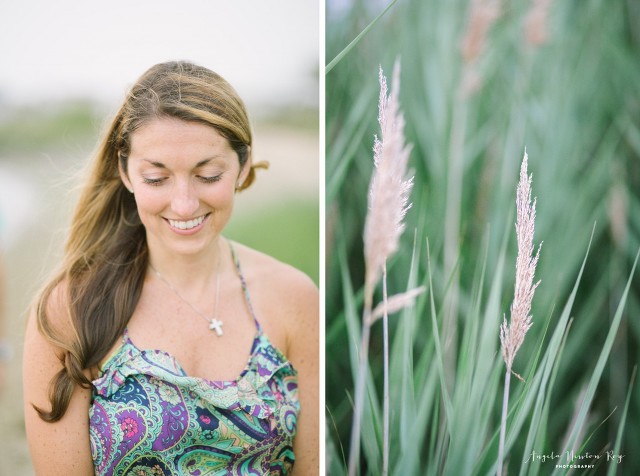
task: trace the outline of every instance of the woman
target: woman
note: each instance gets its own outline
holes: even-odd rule
[[[27,435],[37,475],[126,474],[289,474],[295,460],[295,474],[309,475],[318,473],[318,290],[304,274],[256,251],[225,239],[221,234],[232,213],[235,192],[247,188],[255,178],[251,157],[252,137],[244,105],[231,86],[217,74],[191,63],[173,62],[153,66],[134,84],[106,135],[74,215],[61,271],[41,293],[29,319],[24,352],[24,386]]]

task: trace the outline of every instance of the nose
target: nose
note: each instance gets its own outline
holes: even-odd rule
[[[199,207],[199,201],[193,186],[189,180],[180,180],[176,183],[171,201],[171,210],[178,216],[175,218],[193,218],[193,216]]]

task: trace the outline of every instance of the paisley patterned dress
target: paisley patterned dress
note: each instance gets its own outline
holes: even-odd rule
[[[234,259],[249,308],[256,323],[257,331],[246,367],[235,381],[214,381],[188,376],[175,357],[161,350],[142,350],[135,346],[125,329],[121,348],[102,366],[100,377],[93,381],[94,391],[89,413],[91,450],[96,475],[138,475],[142,476],[183,475],[284,475],[289,473],[294,463],[293,445],[299,409],[297,394],[297,373],[285,356],[272,345],[256,319],[238,260],[232,247]]]

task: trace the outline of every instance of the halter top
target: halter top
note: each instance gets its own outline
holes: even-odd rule
[[[272,345],[256,318],[237,256],[231,246],[232,253],[248,307],[255,322],[257,330],[246,367],[236,380],[212,381],[202,378],[188,376],[174,356],[162,350],[143,350],[135,346],[125,329],[121,346],[102,367],[99,377],[93,383],[92,403],[89,410],[91,451],[96,475],[129,475],[152,476],[175,475],[213,476],[224,475],[287,475],[294,464],[293,444],[299,409],[296,371],[284,355]]]

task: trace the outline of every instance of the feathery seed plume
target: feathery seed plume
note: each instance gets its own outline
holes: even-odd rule
[[[531,326],[531,304],[535,290],[540,282],[533,283],[535,271],[539,256],[541,243],[535,255],[533,242],[536,211],[536,200],[531,201],[531,188],[532,176],[527,174],[528,157],[525,149],[523,161],[521,166],[519,182],[517,188],[516,206],[517,210],[516,229],[518,251],[517,255],[514,299],[510,309],[511,315],[510,326],[504,316],[500,331],[502,354],[507,367],[507,372],[512,372],[512,366],[515,356]]]
[[[548,18],[551,5],[551,0],[533,0],[524,21],[524,33],[526,41],[533,46],[539,46],[546,42],[549,36],[548,31]]]
[[[470,63],[476,60],[484,49],[488,33],[495,20],[501,15],[499,0],[472,0],[467,27],[465,34],[462,40],[461,51],[465,62]]]
[[[460,48],[464,63],[463,75],[460,87],[463,96],[469,96],[478,90],[481,86],[482,82],[482,78],[478,70],[477,65],[487,45],[487,39],[490,29],[501,14],[500,4],[499,0],[472,0],[470,5],[466,29],[461,42]]]
[[[376,136],[374,142],[374,158],[375,170],[372,177],[369,189],[368,208],[364,231],[364,247],[366,271],[365,286],[371,289],[379,279],[383,263],[397,250],[400,236],[404,230],[403,218],[411,205],[407,200],[413,184],[413,177],[407,177],[407,166],[411,145],[405,145],[404,131],[405,121],[399,107],[399,85],[400,61],[397,59],[394,66],[390,96],[387,96],[387,83],[381,67],[379,72],[380,90],[378,119],[381,130],[381,140]]]
[[[378,119],[381,131],[381,140],[376,136],[374,142],[374,170],[369,187],[368,208],[364,231],[365,278],[364,295],[363,324],[359,354],[359,363],[355,386],[354,409],[348,470],[349,476],[355,476],[359,457],[361,425],[365,394],[365,381],[368,366],[367,359],[371,325],[375,320],[372,315],[374,289],[386,265],[386,260],[398,249],[400,236],[405,227],[403,220],[410,205],[408,199],[414,178],[407,178],[407,165],[411,146],[405,145],[404,132],[404,118],[400,111],[398,98],[400,63],[397,59],[394,66],[391,94],[387,97],[387,83],[381,67],[379,72],[380,90]],[[385,371],[384,410],[383,465],[382,474],[386,474],[388,469],[388,400],[388,334],[387,319],[389,308],[385,290],[383,308]],[[410,291],[394,299],[393,306],[409,304],[418,292]]]

